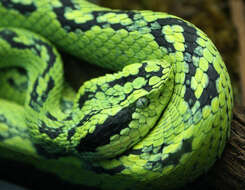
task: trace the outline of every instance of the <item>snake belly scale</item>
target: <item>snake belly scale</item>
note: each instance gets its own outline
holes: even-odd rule
[[[149,11],[126,11],[104,8],[83,0],[0,0],[0,141],[1,157],[29,163],[42,170],[50,172],[71,183],[99,187],[103,189],[171,189],[182,186],[208,170],[221,155],[229,135],[233,103],[232,90],[228,73],[220,55],[215,46],[203,32],[187,21],[169,14]],[[77,92],[64,82],[62,60],[53,44],[59,49],[91,63],[115,71],[115,73],[99,77],[85,82]]]

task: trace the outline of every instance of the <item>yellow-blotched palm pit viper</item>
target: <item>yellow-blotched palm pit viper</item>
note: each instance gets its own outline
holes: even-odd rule
[[[50,172],[71,183],[110,189],[124,190],[135,189],[169,189],[180,187],[196,178],[209,169],[221,154],[229,135],[233,102],[230,80],[227,70],[217,49],[206,35],[193,25],[175,16],[164,13],[148,11],[131,11],[113,10],[101,7],[83,0],[0,0],[0,122],[0,145],[1,157],[29,163],[42,170]],[[115,73],[99,77],[85,82],[77,93],[68,85],[64,85],[62,59],[53,45],[66,52],[94,64],[115,71]]]

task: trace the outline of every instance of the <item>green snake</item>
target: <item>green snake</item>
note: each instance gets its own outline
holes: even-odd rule
[[[0,145],[1,157],[31,164],[42,170],[50,172],[71,183],[98,187],[102,189],[174,189],[192,181],[208,170],[221,155],[229,135],[233,103],[232,91],[229,75],[218,51],[209,38],[199,29],[192,24],[178,17],[164,13],[148,11],[126,11],[104,8],[83,0],[0,0],[0,118]],[[64,80],[62,60],[53,44],[61,50],[91,63],[115,71],[113,73],[86,81],[76,93]]]

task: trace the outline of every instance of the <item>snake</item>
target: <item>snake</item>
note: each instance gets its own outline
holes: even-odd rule
[[[148,10],[115,10],[103,7],[84,0],[0,0],[0,140],[1,158],[30,164],[42,171],[49,172],[70,183],[88,187],[97,187],[101,189],[116,189],[120,190],[139,189],[171,189],[183,187],[208,171],[217,159],[221,157],[226,143],[229,138],[233,103],[232,89],[229,74],[219,52],[207,35],[191,23],[176,16],[161,12],[155,12]],[[74,90],[65,79],[62,58],[57,49],[87,62],[110,70],[111,72],[84,82],[78,90]]]

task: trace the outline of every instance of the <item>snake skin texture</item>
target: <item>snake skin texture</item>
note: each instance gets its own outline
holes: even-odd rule
[[[232,90],[228,73],[220,55],[215,46],[203,32],[190,23],[178,17],[164,13],[148,11],[133,11],[113,10],[101,7],[83,0],[0,0],[0,157],[31,164],[41,170],[53,173],[62,179],[71,183],[108,189],[126,190],[133,189],[174,189],[189,183],[208,170],[221,155],[229,135],[233,103]],[[64,80],[62,60],[56,48],[101,67],[112,69],[113,73],[86,81],[76,93]]]

